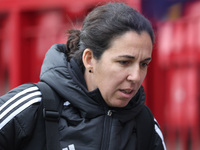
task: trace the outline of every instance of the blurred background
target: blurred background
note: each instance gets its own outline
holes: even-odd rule
[[[150,65],[147,76],[143,84],[146,92],[146,103],[151,109],[155,117],[158,121],[162,129],[168,150],[199,150],[200,148],[200,93],[200,9],[200,0],[120,0],[135,8],[151,21],[155,31],[156,37],[153,53],[153,60]],[[44,58],[45,54],[52,44],[59,43],[65,43],[67,39],[66,29],[76,28],[80,29],[84,18],[88,12],[98,5],[103,4],[109,0],[16,0],[0,0],[0,95],[4,94],[14,87],[27,82],[39,82],[40,68]]]

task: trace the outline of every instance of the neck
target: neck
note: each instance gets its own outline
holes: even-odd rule
[[[93,84],[94,83],[93,74],[94,73],[90,73],[86,71],[85,70],[84,76],[87,87],[88,91],[93,91],[95,88]]]

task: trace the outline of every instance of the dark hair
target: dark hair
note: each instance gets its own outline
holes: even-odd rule
[[[70,30],[69,32],[70,34],[68,38],[67,45],[67,54],[68,60],[74,57],[79,60],[82,65],[82,53],[86,48],[90,48],[93,52],[93,54],[96,59],[100,59],[105,50],[109,48],[113,39],[123,34],[128,31],[136,31],[139,35],[142,31],[146,31],[150,36],[153,44],[154,42],[154,33],[150,22],[142,15],[134,9],[127,5],[123,3],[108,3],[105,5],[103,5],[96,8],[88,14],[83,23],[82,29],[81,31],[77,30]]]

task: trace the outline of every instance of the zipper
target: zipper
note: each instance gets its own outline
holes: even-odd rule
[[[112,123],[112,114],[113,114],[112,110],[108,110],[106,113],[106,115],[104,121],[103,137],[102,139],[101,150],[108,150],[110,139],[110,135]]]
[[[112,110],[108,110],[107,115],[111,117],[112,115]]]

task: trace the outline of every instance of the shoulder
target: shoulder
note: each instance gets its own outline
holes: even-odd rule
[[[145,146],[145,144],[142,143],[149,143],[146,141],[151,141],[151,143],[152,149],[157,150],[166,150],[166,148],[162,132],[159,125],[157,121],[154,117],[150,109],[145,105],[145,106],[141,112],[137,119],[138,135],[139,138],[142,139],[141,145],[142,149],[148,149],[142,146]]]
[[[155,137],[154,146],[155,148],[153,149],[157,149],[160,150],[161,149],[166,150],[166,147],[163,135],[159,125],[156,119],[154,117],[154,123]]]
[[[147,110],[150,116],[153,116],[150,118],[153,118],[153,122],[154,134],[153,149],[156,150],[166,150],[166,148],[163,135],[161,130],[159,124],[153,115],[153,114],[150,109],[146,106],[146,110]]]
[[[23,111],[27,113],[27,109],[30,109],[30,107],[37,103],[39,103],[41,100],[41,92],[40,92],[38,87],[31,83],[27,83],[29,84],[24,84],[10,91],[6,94],[1,97],[0,98],[0,129],[4,128],[4,126],[5,126],[16,117],[20,115],[22,115]]]
[[[165,144],[163,135],[161,130],[159,124],[153,115],[150,109],[146,106],[146,108],[151,116],[153,117],[153,122],[154,134],[153,149],[156,150],[166,150],[166,146]]]

